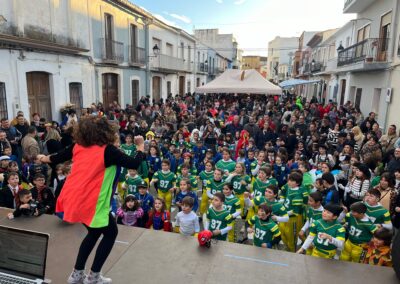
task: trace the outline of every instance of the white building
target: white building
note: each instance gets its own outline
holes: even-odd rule
[[[267,66],[268,70],[267,75],[267,79],[272,79],[278,82],[279,81],[284,80],[290,77],[292,65],[293,55],[297,49],[299,44],[299,37],[280,37],[278,36],[273,40],[268,43],[268,59]]]

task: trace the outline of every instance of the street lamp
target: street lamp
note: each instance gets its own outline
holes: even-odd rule
[[[148,57],[157,57],[159,55],[160,51],[160,50],[157,44],[155,44],[153,48],[153,54],[155,55],[151,56]]]

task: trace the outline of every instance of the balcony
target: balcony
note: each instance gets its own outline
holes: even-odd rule
[[[310,69],[311,73],[315,73],[324,71],[325,69],[325,68],[324,64],[320,62],[315,62],[315,61],[310,64]]]
[[[144,66],[146,63],[146,52],[144,48],[142,48],[130,45],[128,50],[129,52],[129,63],[130,65],[139,66]]]
[[[109,63],[118,64],[122,63],[124,60],[123,43],[112,40],[111,39],[101,38],[102,54],[102,59],[105,63]]]
[[[152,68],[157,69],[161,71],[190,71],[190,68],[189,70],[191,64],[185,64],[185,60],[180,58],[175,57],[163,54],[161,54],[152,59],[151,66]]]
[[[206,73],[207,71],[207,65],[204,63],[197,63],[197,72],[202,72]]]
[[[362,41],[338,52],[338,61],[337,66],[342,68],[346,66],[347,71],[352,71],[360,69],[365,71],[376,70],[387,68],[389,61],[390,55],[388,50],[390,39],[371,38]]]
[[[343,13],[361,13],[373,3],[374,3],[374,0],[345,0],[343,11]]]

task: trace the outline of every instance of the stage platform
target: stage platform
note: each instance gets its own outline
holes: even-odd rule
[[[131,283],[230,283],[253,283],[313,283],[318,284],[341,283],[384,284],[399,283],[393,269],[338,261],[321,259],[274,250],[268,250],[245,245],[220,242],[214,243],[210,249],[199,247],[196,239],[192,237],[183,237],[178,234],[161,232],[123,226],[119,226],[119,234],[114,248],[103,269],[105,275],[112,278],[114,283],[126,284]],[[36,218],[19,218],[12,220],[5,218],[8,210],[0,209],[0,225],[31,230],[50,234],[50,239],[47,262],[46,277],[56,284],[65,283],[67,278],[73,267],[79,245],[85,235],[86,231],[84,227],[78,224],[72,225],[61,222],[57,217],[44,215]],[[92,258],[88,261],[88,269],[91,264]]]

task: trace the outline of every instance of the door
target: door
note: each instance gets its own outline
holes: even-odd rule
[[[80,117],[82,111],[83,105],[82,85],[82,83],[70,83],[69,86],[70,99],[70,103],[74,105],[74,108],[76,111],[77,116]]]
[[[132,63],[136,63],[138,62],[138,58],[137,41],[137,29],[136,25],[131,24],[130,26],[131,34],[130,32],[131,37],[130,48],[130,55],[131,61]]]
[[[113,16],[109,14],[106,13],[104,16],[104,21],[105,27],[104,25],[105,35],[105,42],[106,58],[109,59],[113,59],[114,57],[113,34]]]
[[[381,20],[380,33],[380,37],[378,45],[378,53],[377,60],[380,61],[386,61],[387,59],[387,55],[390,36],[391,23],[392,13],[390,12],[382,16]]]
[[[158,102],[160,101],[161,97],[161,78],[157,76],[154,76],[152,79],[152,93],[153,101]]]
[[[119,103],[118,82],[118,75],[116,74],[110,73],[106,73],[102,75],[102,83],[103,101],[103,105],[105,109],[105,110],[109,110],[110,106],[115,101]]]
[[[346,80],[344,79],[342,80],[341,81],[341,90],[340,105],[341,107],[344,103],[344,101],[346,86]]]
[[[179,95],[182,96],[184,95],[185,91],[185,78],[184,76],[180,76],[179,79]]]
[[[4,119],[2,118],[8,119],[7,101],[6,93],[5,84],[4,82],[0,82],[0,119]]]
[[[167,81],[167,96],[173,95],[172,94],[172,92],[171,81]]]
[[[39,113],[41,117],[46,118],[47,121],[52,120],[51,100],[50,96],[49,79],[49,74],[44,72],[26,72],[28,94],[29,110],[30,114]]]
[[[362,95],[362,90],[361,88],[357,88],[356,91],[356,95],[354,104],[356,108],[360,108],[361,99]]]
[[[139,80],[132,80],[132,106],[135,107],[137,106],[139,97]]]

